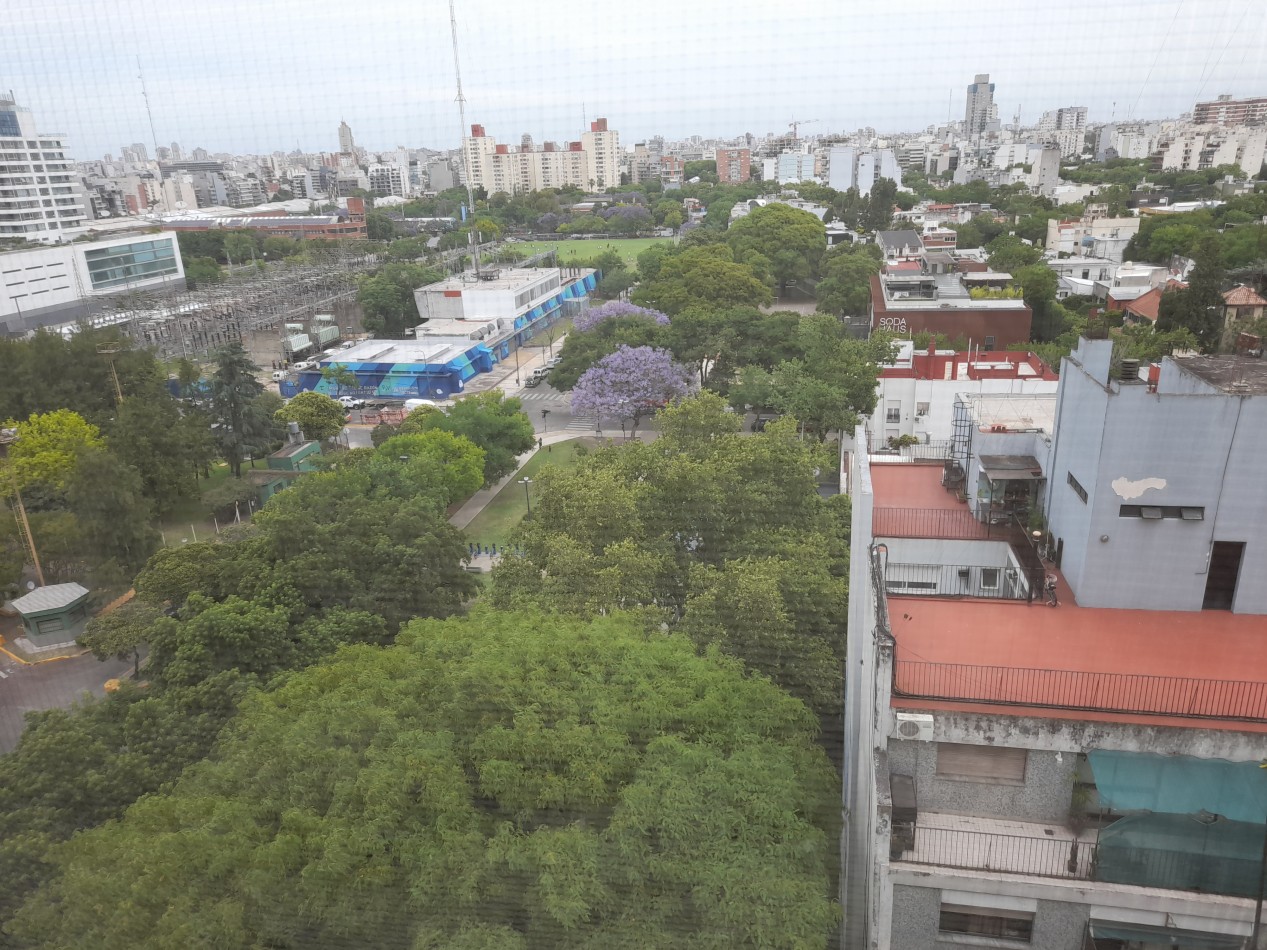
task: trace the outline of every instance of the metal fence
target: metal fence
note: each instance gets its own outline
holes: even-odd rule
[[[892,537],[967,540],[1009,539],[1012,528],[1007,524],[992,525],[980,522],[967,507],[951,509],[938,509],[883,507],[875,507],[873,511],[872,534],[877,537]]]
[[[912,846],[893,858],[910,863],[964,869],[1113,883],[1251,898],[1258,880],[1259,861],[1219,855],[1120,846],[1092,831],[1077,837],[1062,829],[1063,837],[1038,837],[916,826]]]
[[[891,456],[905,460],[927,461],[941,463],[950,457],[951,440],[932,440],[909,445],[898,445],[883,436],[871,435],[869,442],[869,450],[872,455]]]
[[[893,695],[909,698],[1191,718],[1267,722],[1267,682],[1200,679],[1144,675],[939,663],[900,659],[894,663]]]
[[[1074,879],[1091,879],[1094,867],[1095,841],[1064,838],[1022,836],[916,826],[912,849],[903,852],[899,859],[906,862],[956,868]]]

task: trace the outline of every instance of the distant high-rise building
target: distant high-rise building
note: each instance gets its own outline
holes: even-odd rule
[[[606,118],[599,118],[590,124],[590,131],[583,133],[581,141],[583,150],[587,153],[588,171],[588,187],[601,190],[620,184],[620,173],[621,155],[619,143],[619,133],[608,129],[608,122]]]
[[[427,186],[430,191],[437,192],[448,190],[456,187],[456,181],[451,164],[447,160],[440,159],[429,162],[426,167]]]
[[[749,181],[751,170],[751,150],[747,148],[719,148],[716,152],[716,164],[719,183],[739,184]]]
[[[162,146],[158,146],[156,152],[156,158],[160,161],[170,161],[172,156],[169,148]]]
[[[970,138],[979,136],[988,131],[989,125],[998,120],[998,111],[993,99],[995,85],[989,82],[989,74],[977,74],[973,83],[967,87],[967,97],[965,109],[965,134]]]
[[[61,229],[82,226],[88,218],[83,195],[73,163],[66,153],[61,134],[38,132],[32,112],[18,106],[10,94],[0,93],[0,151],[5,152],[5,161],[0,167],[0,195],[8,195],[0,205],[0,236],[19,236],[31,239],[59,238]]]
[[[1215,100],[1195,104],[1192,121],[1196,124],[1208,124],[1229,126],[1251,124],[1259,124],[1267,122],[1267,98],[1256,98],[1236,100],[1229,95],[1221,95]]]
[[[180,161],[183,157],[183,150],[178,142],[173,141],[170,146],[171,160],[176,161]]]
[[[1041,149],[1032,165],[1031,178],[1031,184],[1042,196],[1050,196],[1059,182],[1061,152],[1058,146],[1047,146]]]
[[[133,153],[136,157],[136,161],[141,164],[148,162],[148,154],[146,146],[142,143],[133,143],[130,147]]]
[[[194,161],[208,161],[210,157],[206,149],[197,146],[191,153],[191,159]]]
[[[338,137],[340,152],[349,153],[353,152],[354,148],[354,142],[352,132],[346,121],[341,121],[338,131]]]
[[[855,187],[861,195],[868,195],[877,180],[890,179],[900,186],[902,182],[902,170],[896,155],[892,149],[861,149],[850,146],[832,146],[828,153],[827,179],[829,187],[842,192]]]
[[[535,190],[573,185],[582,188],[604,189],[620,184],[621,156],[618,133],[608,129],[606,118],[591,123],[591,130],[583,134],[582,141],[569,142],[562,148],[548,141],[539,149],[532,148],[530,137],[517,150],[506,144],[499,144],[477,123],[470,127],[471,134],[463,139],[462,175],[469,175],[471,188],[484,188],[489,195],[500,192],[515,194]]]

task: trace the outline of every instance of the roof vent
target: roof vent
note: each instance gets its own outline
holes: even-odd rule
[[[1122,359],[1120,366],[1120,379],[1123,381],[1132,381],[1139,380],[1140,360],[1136,359]]]

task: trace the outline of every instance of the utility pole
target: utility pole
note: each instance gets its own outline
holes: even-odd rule
[[[45,586],[45,579],[21,495],[15,467],[10,462],[9,467],[15,501],[15,514],[26,553],[30,556],[40,587]],[[0,429],[0,446],[4,447],[6,458],[11,445],[17,441],[17,430],[12,428]]]
[[[466,101],[462,90],[456,20],[454,0],[449,0],[452,40],[457,90],[456,101],[459,107],[461,134],[459,139],[466,182],[466,188],[471,218],[471,223],[468,229],[468,242],[471,248],[474,267],[477,280],[481,269],[478,239],[474,225],[475,215],[475,201],[473,191],[470,165],[465,144],[467,129],[465,110]]]

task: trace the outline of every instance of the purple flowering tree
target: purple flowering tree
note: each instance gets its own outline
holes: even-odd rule
[[[603,358],[582,375],[573,390],[572,410],[575,415],[594,414],[600,421],[604,417],[620,418],[623,432],[626,420],[630,421],[629,436],[633,438],[641,419],[687,394],[689,371],[675,362],[668,350],[645,346],[636,347],[622,346],[613,353]]]
[[[573,319],[574,329],[581,332],[591,330],[606,319],[633,316],[644,316],[652,318],[658,325],[668,325],[671,319],[665,314],[659,311],[634,305],[624,301],[616,300],[584,311]]]

